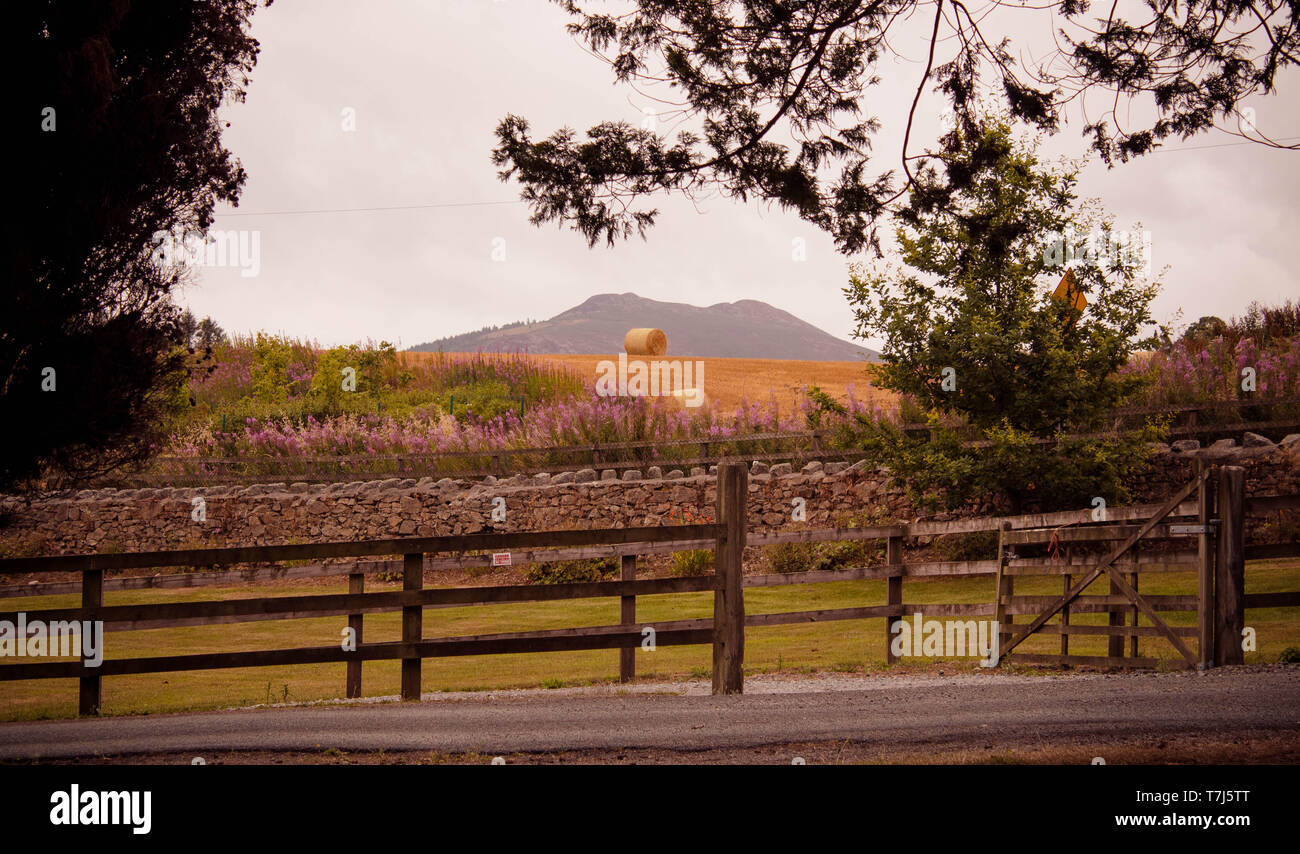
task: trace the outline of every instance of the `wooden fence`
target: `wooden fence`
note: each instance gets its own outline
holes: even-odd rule
[[[80,571],[81,607],[25,611],[28,621],[102,620],[107,631],[345,615],[355,634],[355,649],[338,646],[106,659],[96,668],[74,660],[0,665],[0,680],[79,678],[81,714],[98,714],[104,677],[130,674],[334,662],[346,664],[346,696],[360,697],[362,661],[401,660],[401,698],[420,698],[422,658],[446,656],[618,648],[622,680],[634,678],[633,651],[644,639],[636,618],[637,595],[714,592],[713,618],[654,623],[656,645],[713,644],[713,692],[720,694],[742,692],[745,628],[842,620],[884,619],[887,661],[896,659],[890,643],[901,620],[918,611],[934,617],[980,617],[998,620],[1006,653],[1031,635],[1060,635],[1060,655],[1013,653],[1018,662],[1152,667],[1170,661],[1137,656],[1139,637],[1163,637],[1177,649],[1185,666],[1240,663],[1244,608],[1300,606],[1300,592],[1253,594],[1245,592],[1244,560],[1300,556],[1300,544],[1248,545],[1243,536],[1245,514],[1300,510],[1300,495],[1245,499],[1242,468],[1207,468],[1165,504],[1110,508],[1104,521],[1093,520],[1093,510],[854,528],[809,529],[750,535],[747,531],[748,471],[738,463],[719,468],[716,523],[677,526],[493,534],[296,545],[0,560],[0,574]],[[402,591],[364,592],[364,563],[292,568],[312,575],[348,573],[349,593],[131,605],[105,605],[104,590],[188,586],[285,576],[283,567],[105,580],[107,570],[373,557],[401,555]],[[427,608],[619,596],[621,621],[615,625],[431,639],[423,638],[423,611]],[[481,565],[491,552],[515,550],[516,562],[608,555],[621,556],[621,579],[590,583],[425,589],[424,570],[431,565]],[[885,562],[843,569],[743,576],[741,559],[745,546],[872,539],[885,542]],[[747,587],[883,579],[885,602],[844,608],[746,615],[743,590]],[[996,559],[951,562],[906,562],[902,553],[905,539],[994,530],[999,536]],[[704,576],[636,580],[636,555],[703,547],[714,550],[715,572]],[[908,604],[903,583],[955,577],[989,577],[990,602]],[[1195,571],[1198,588],[1187,595],[1153,596],[1138,592],[1141,573]],[[401,610],[401,641],[365,643],[364,614]],[[1026,576],[1061,576],[1062,596],[1016,596],[1015,581]],[[1070,636],[1105,635],[1110,645],[1106,657],[1070,655]],[[67,593],[66,582],[5,587],[5,596]],[[1196,611],[1196,627],[1170,627],[1158,613]],[[1072,624],[1071,614],[1107,613],[1109,626]],[[1082,595],[1100,574],[1110,575],[1110,595]],[[1121,546],[1102,556],[1083,552],[1094,544],[1119,541]],[[1196,639],[1195,654],[1182,641]],[[431,554],[460,555],[429,560]]]
[[[105,485],[129,484],[183,486],[265,482],[273,478],[312,482],[366,479],[377,477],[441,476],[478,477],[578,470],[589,467],[619,471],[651,465],[686,469],[740,461],[834,461],[861,457],[861,450],[832,448],[832,430],[760,432],[724,438],[711,437],[671,440],[599,443],[569,446],[515,448],[423,454],[209,457],[158,457],[149,472],[111,476],[102,480]],[[1113,412],[1112,429],[1129,429],[1133,418],[1161,413],[1186,422],[1170,427],[1170,438],[1221,437],[1248,430],[1279,435],[1300,430],[1300,417],[1288,417],[1216,422],[1200,417],[1208,414],[1249,410],[1256,413],[1300,404],[1300,397],[1259,401],[1243,400],[1204,404],[1121,409]],[[933,428],[922,424],[909,424],[902,428],[912,434],[929,435]]]

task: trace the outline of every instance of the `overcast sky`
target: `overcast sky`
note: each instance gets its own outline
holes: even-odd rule
[[[250,174],[238,209],[220,208],[214,229],[259,231],[260,271],[244,277],[238,268],[203,268],[179,298],[199,315],[211,315],[229,331],[266,330],[319,340],[324,346],[381,338],[407,346],[488,325],[553,316],[597,293],[616,292],[701,305],[760,299],[846,339],[853,325],[842,293],[849,260],[836,253],[829,237],[780,209],[714,197],[697,205],[664,197],[650,238],[590,249],[575,231],[531,227],[516,186],[499,182],[489,158],[497,122],[510,111],[528,118],[534,140],[566,125],[582,131],[600,120],[644,121],[644,110],[665,108],[612,81],[612,74],[564,31],[568,15],[544,0],[280,0],[254,16],[253,31],[262,48],[245,103],[227,107],[225,141]],[[1273,151],[1218,132],[1168,144],[1170,149],[1109,170],[1098,162],[1085,168],[1080,195],[1099,198],[1121,227],[1138,222],[1152,234],[1152,270],[1168,267],[1156,318],[1238,315],[1250,299],[1272,302],[1300,295],[1297,253],[1300,152]],[[875,142],[878,172],[896,167],[906,113],[920,76],[930,21],[917,18],[892,40],[906,58],[885,60],[865,103],[884,125]],[[1280,81],[1281,95],[1252,102],[1258,128],[1276,139],[1300,137],[1300,80],[1294,75]],[[1052,21],[1041,12],[1011,8],[1014,46],[1040,57],[1050,45]],[[1068,127],[1044,146],[1045,155],[1083,155],[1081,113],[1075,112]],[[942,102],[927,91],[911,152],[933,139]],[[448,207],[324,213],[306,211],[424,205]],[[806,241],[807,260],[792,260],[792,241]],[[347,115],[355,116],[355,131],[343,130]]]

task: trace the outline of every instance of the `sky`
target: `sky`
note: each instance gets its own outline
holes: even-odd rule
[[[596,294],[633,292],[647,298],[701,305],[755,298],[784,309],[840,338],[850,339],[854,322],[843,292],[851,260],[837,253],[829,236],[789,213],[753,200],[658,198],[659,220],[647,238],[589,249],[580,234],[554,226],[532,227],[517,184],[501,183],[490,160],[496,124],[509,112],[526,117],[536,140],[566,125],[581,131],[600,121],[622,119],[638,125],[665,106],[614,81],[609,68],[564,31],[570,16],[544,0],[279,0],[254,15],[252,31],[262,46],[245,101],[223,107],[224,142],[249,173],[238,208],[219,206],[214,230],[242,232],[258,263],[199,267],[177,298],[199,316],[210,315],[229,332],[271,331],[334,345],[385,339],[404,347],[490,325],[551,317]],[[1188,323],[1203,315],[1237,316],[1252,299],[1269,304],[1300,296],[1296,249],[1300,226],[1300,152],[1267,149],[1218,131],[1168,143],[1167,149],[1110,170],[1094,158],[1080,174],[1079,195],[1098,199],[1120,226],[1151,232],[1152,272],[1164,271],[1154,313],[1158,321]],[[874,140],[875,170],[897,169],[907,111],[924,67],[929,12],[907,22],[890,38],[899,56],[885,58],[864,102],[884,127]],[[1257,128],[1275,139],[1300,139],[1300,74],[1279,79],[1279,95],[1248,101]],[[989,31],[1010,34],[1016,55],[1040,58],[1051,45],[1052,20],[1041,10],[995,9]],[[1095,99],[1067,113],[1068,125],[1039,150],[1047,159],[1086,155],[1082,110],[1105,100]],[[909,153],[915,153],[938,134],[943,102],[926,87]]]

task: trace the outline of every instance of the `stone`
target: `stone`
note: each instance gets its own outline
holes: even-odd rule
[[[666,479],[674,480],[682,478],[685,476],[683,471],[680,469],[674,469],[667,472]]]
[[[770,467],[767,463],[760,461],[753,461],[751,465],[750,474],[754,476],[767,473],[770,469]]]
[[[700,467],[692,467],[690,473],[690,477],[700,477],[705,475],[706,473],[705,469]]]
[[[717,469],[718,469],[717,465],[710,465],[708,469],[708,474],[711,476],[715,476],[717,473]]]
[[[1221,453],[1230,451],[1236,448],[1237,444],[1234,439],[1226,438],[1215,441],[1208,450],[1212,452]]]
[[[781,463],[771,467],[770,474],[775,477],[781,477],[791,474],[793,470],[792,465],[788,463]]]
[[[601,481],[613,481],[618,479],[618,475],[616,471],[611,469],[602,470],[600,477]]]
[[[816,472],[820,472],[823,468],[823,464],[819,461],[810,461],[803,466],[801,470],[802,474],[811,474]]]
[[[642,473],[640,470],[631,469],[624,471],[622,478],[623,481],[638,481],[642,479]]]
[[[1285,448],[1289,448],[1300,445],[1300,434],[1289,434],[1280,441],[1279,445]]]
[[[1253,448],[1264,447],[1271,447],[1275,444],[1266,437],[1256,433],[1250,432],[1245,432],[1243,438],[1242,443],[1243,447]]]
[[[551,474],[547,473],[537,473],[532,478],[533,482],[540,485],[548,484],[551,480]]]
[[[1172,450],[1176,453],[1186,453],[1196,451],[1200,449],[1200,444],[1199,440],[1192,439],[1176,440],[1171,445]]]
[[[1153,455],[1161,456],[1171,453],[1171,448],[1169,444],[1157,442],[1147,444]]]
[[[300,493],[308,491],[311,487],[310,483],[300,481],[290,484],[289,489],[290,492]]]
[[[495,485],[498,481],[497,477],[493,475],[488,475],[481,480],[481,485],[488,486]]]
[[[575,482],[576,478],[576,473],[571,471],[567,471],[556,474],[552,477],[551,482],[555,484],[565,484]]]
[[[865,458],[852,464],[847,470],[850,472],[859,472],[868,468],[868,462]]]
[[[660,467],[656,466],[650,466],[646,472],[646,478],[653,480],[662,479],[662,471]]]
[[[844,462],[831,462],[824,465],[824,470],[827,475],[833,475],[841,472],[848,468],[848,464]]]
[[[588,468],[576,471],[574,474],[574,478],[575,482],[580,483],[591,482],[597,480],[598,476],[597,472],[593,469]]]

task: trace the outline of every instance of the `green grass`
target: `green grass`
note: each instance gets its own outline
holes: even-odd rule
[[[159,713],[335,698],[343,696],[345,663],[108,677],[104,681],[104,714]],[[886,670],[883,619],[751,628],[746,633],[746,673],[819,672],[865,673]],[[520,687],[560,687],[614,682],[618,672],[618,650],[428,658],[423,665],[424,691],[495,690]],[[345,617],[323,618],[107,633],[106,646],[110,658],[333,645],[340,642]],[[618,598],[425,609],[426,638],[613,624],[619,622]],[[849,607],[883,603],[884,582],[845,582],[752,588],[746,591],[746,611],[753,614]],[[0,682],[0,720],[70,717],[77,713],[77,682],[71,679]],[[660,646],[655,651],[636,650],[637,676],[645,681],[709,677],[711,662],[710,646]],[[1246,654],[1246,663],[1273,662],[1288,646],[1300,646],[1300,609],[1248,609],[1245,623],[1257,631],[1258,651]],[[909,605],[986,602],[991,600],[993,579],[908,580],[903,597]],[[638,624],[711,617],[713,605],[710,593],[645,596],[637,599]],[[127,591],[106,593],[106,605],[244,598],[266,595],[264,587],[245,586],[178,591]],[[1247,567],[1248,592],[1300,590],[1300,560],[1254,562]],[[399,661],[366,662],[362,681],[365,696],[392,696],[400,693]],[[1195,590],[1194,573],[1155,573],[1141,576],[1141,593],[1188,594]],[[400,614],[366,615],[364,637],[369,642],[400,640]],[[77,606],[77,595],[6,600],[3,609],[15,611]],[[1017,595],[1061,593],[1060,578],[1018,578]],[[1163,638],[1141,638],[1140,655],[1177,661],[1177,654]],[[274,588],[275,596],[346,591],[346,582]],[[1106,637],[1071,637],[1072,654],[1105,655]],[[1019,646],[1023,652],[1059,653],[1059,636],[1041,636]],[[906,659],[888,669],[905,671],[932,667],[933,659]],[[1194,612],[1164,613],[1171,625],[1194,626]],[[1074,623],[1104,624],[1105,614],[1072,615]],[[977,669],[974,658],[950,662],[957,668]],[[1105,593],[1104,579],[1086,592]],[[371,585],[369,589],[394,589],[396,585]]]

